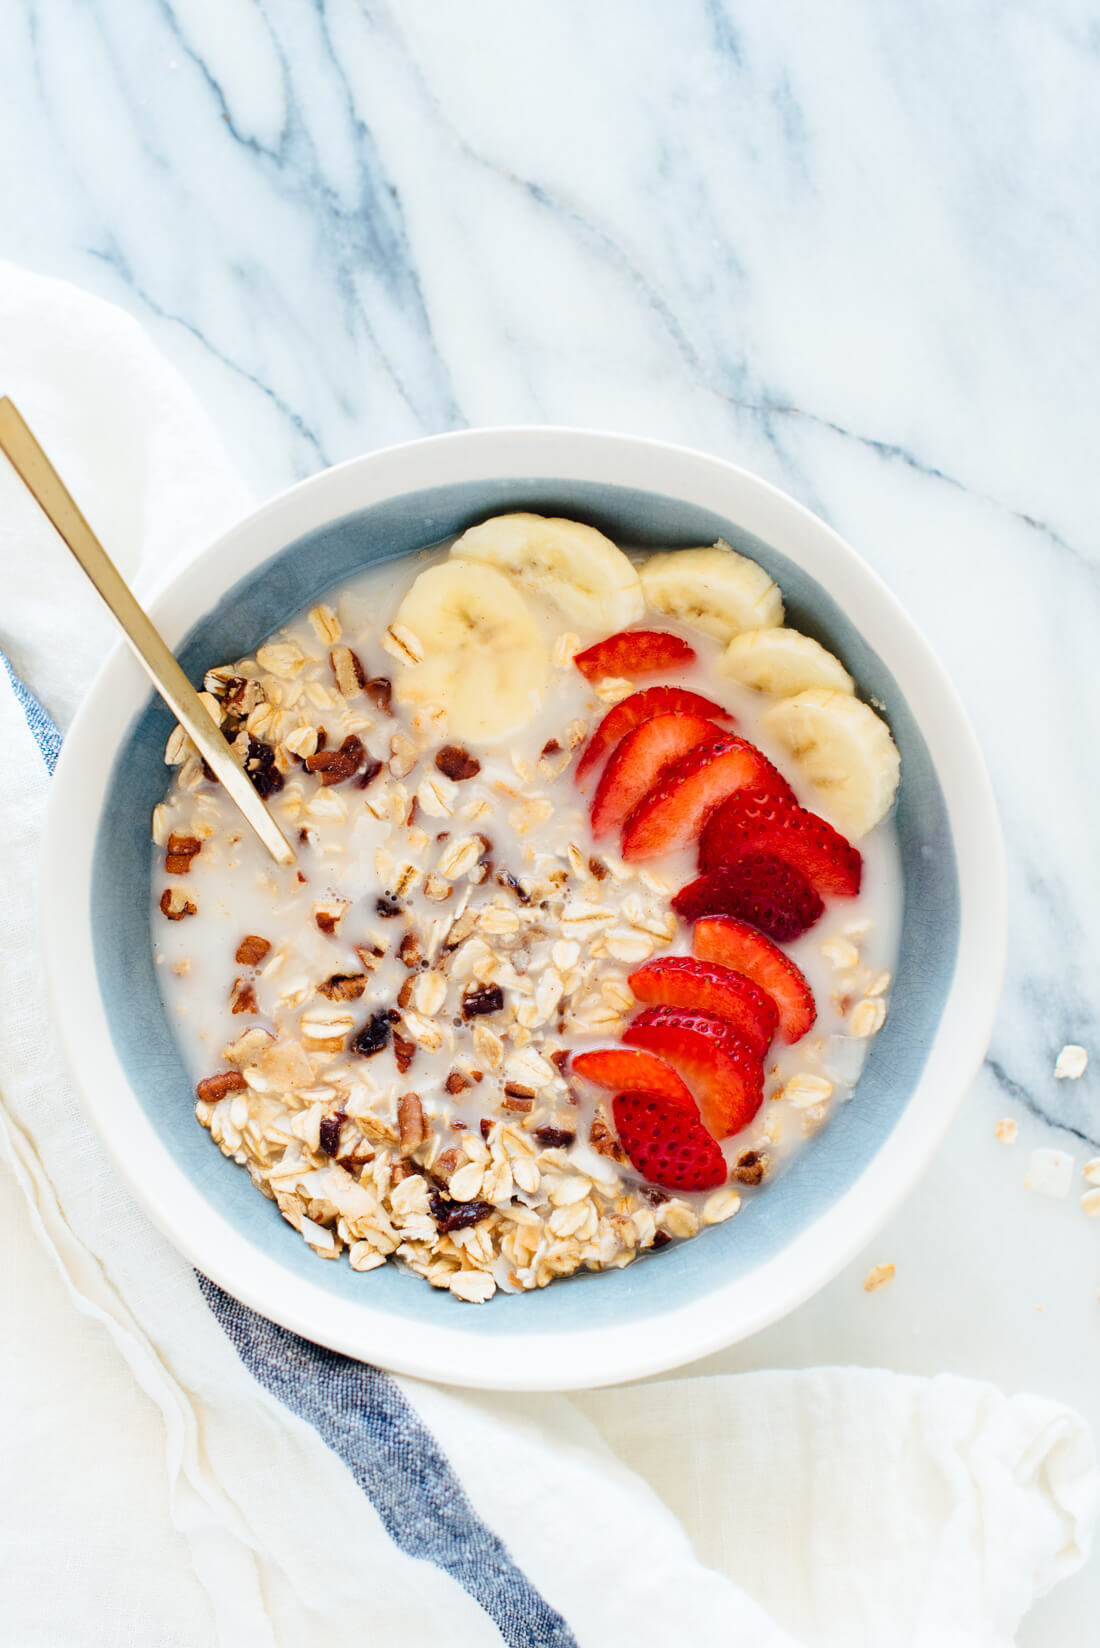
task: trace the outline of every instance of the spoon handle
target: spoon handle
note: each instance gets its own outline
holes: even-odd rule
[[[119,623],[129,644],[156,689],[252,829],[278,863],[288,865],[295,861],[294,851],[172,653],[125,582],[12,401],[6,397],[0,398],[0,447]]]

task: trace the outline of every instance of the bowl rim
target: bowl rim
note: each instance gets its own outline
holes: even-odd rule
[[[366,1299],[350,1302],[286,1271],[214,1210],[170,1153],[131,1087],[111,1038],[95,966],[89,897],[96,828],[118,746],[148,696],[148,683],[123,641],[107,657],[74,718],[53,777],[44,834],[41,917],[48,991],[66,1060],[87,1114],[126,1186],[155,1225],[192,1264],[241,1302],[303,1337],[402,1374],[484,1389],[560,1390],[605,1385],[664,1372],[746,1338],[795,1309],[836,1275],[876,1233],[911,1190],[937,1149],[985,1055],[1000,994],[1007,942],[1007,900],[1003,841],[990,780],[966,713],[943,667],[886,584],[829,525],[772,483],[725,459],[673,443],[582,428],[516,426],[475,428],[398,443],[348,460],[293,485],[245,516],[191,559],[170,565],[145,594],[150,613],[173,648],[231,585],[306,533],[377,501],[449,483],[519,477],[636,486],[725,515],[803,565],[844,606],[852,623],[885,659],[925,740],[941,786],[958,863],[959,937],[954,974],[923,1070],[893,1130],[839,1199],[763,1265],[679,1308],[638,1322],[541,1334],[472,1334],[378,1311]]]

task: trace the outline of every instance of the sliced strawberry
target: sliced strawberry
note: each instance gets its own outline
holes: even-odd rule
[[[753,852],[700,877],[680,890],[672,900],[673,908],[687,921],[714,914],[735,915],[751,923],[777,942],[791,942],[818,921],[824,910],[822,899],[798,869],[771,854]]]
[[[775,1004],[769,995],[751,980],[720,964],[705,962],[690,956],[663,956],[648,962],[631,974],[627,981],[637,1000],[648,1005],[660,1005],[704,1011],[729,1023],[761,1057],[765,1055],[776,1033],[778,1016]]]
[[[618,744],[604,769],[592,803],[591,816],[593,835],[600,838],[619,828],[665,770],[700,743],[721,735],[714,723],[699,715],[675,712],[655,717],[627,734]]]
[[[666,632],[636,630],[620,632],[596,643],[574,657],[574,664],[589,681],[596,681],[608,676],[629,678],[685,667],[693,662],[696,656],[694,649],[677,636]]]
[[[575,780],[579,785],[594,767],[635,727],[656,716],[679,711],[703,716],[718,722],[733,723],[735,718],[719,704],[687,689],[671,686],[655,686],[635,693],[615,705],[602,720],[582,753],[575,772]]]
[[[699,868],[706,873],[749,852],[767,851],[795,866],[823,896],[855,896],[860,890],[862,862],[860,853],[822,817],[784,800],[773,791],[753,787],[737,791],[708,817],[700,838]]]
[[[661,1059],[649,1053],[617,1047],[583,1052],[572,1056],[570,1068],[598,1086],[615,1092],[642,1091],[655,1095],[667,1103],[695,1107],[690,1091],[672,1068]]]
[[[732,917],[712,916],[697,921],[693,931],[693,947],[697,957],[735,971],[752,981],[770,996],[778,1009],[780,1036],[788,1043],[795,1043],[811,1029],[816,1017],[816,1007],[810,986],[797,965],[765,936],[747,922]]]
[[[698,835],[711,811],[738,789],[749,786],[770,789],[794,802],[793,792],[777,769],[752,743],[728,733],[694,748],[664,774],[627,821],[621,846],[626,859],[649,859],[685,846]]]
[[[633,1166],[649,1182],[673,1190],[690,1192],[710,1190],[726,1181],[728,1168],[719,1145],[703,1125],[695,1107],[670,1106],[661,1096],[643,1092],[630,1092],[615,1096],[612,1107],[618,1137]]]
[[[623,1040],[629,1045],[651,1051],[667,1059],[677,1069],[694,1092],[705,1126],[718,1139],[738,1133],[755,1115],[763,1099],[763,1067],[761,1057],[728,1023],[706,1012],[654,1006],[641,1012],[624,1031]]]

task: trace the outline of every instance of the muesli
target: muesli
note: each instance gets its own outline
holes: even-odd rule
[[[287,870],[265,858],[179,728],[165,751],[175,778],[154,815],[153,945],[166,1005],[197,1087],[196,1117],[318,1254],[368,1271],[392,1259],[469,1303],[631,1260],[734,1215],[853,1093],[868,1044],[886,1018],[899,923],[900,881],[890,814],[900,770],[891,733],[834,655],[784,623],[782,594],[763,568],[723,543],[633,559],[590,525],[520,513],[492,518],[448,544],[352,579],[246,656],[208,671],[203,698],[298,851]]]

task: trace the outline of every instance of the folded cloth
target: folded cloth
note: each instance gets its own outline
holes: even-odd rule
[[[0,871],[0,1151],[25,1199],[12,1225],[8,1270],[46,1251],[76,1312],[106,1330],[117,1355],[101,1366],[104,1405],[140,1388],[160,1412],[160,1446],[138,1451],[120,1429],[111,1467],[147,1508],[161,1480],[166,1531],[184,1540],[197,1584],[173,1590],[170,1610],[156,1568],[137,1568],[97,1522],[94,1493],[79,1479],[63,1489],[72,1560],[51,1549],[59,1485],[39,1463],[34,1416],[0,1407],[5,1482],[0,1539],[24,1553],[5,1585],[6,1640],[22,1644],[257,1645],[378,1641],[392,1648],[436,1642],[594,1648],[720,1640],[746,1648],[823,1644],[965,1648],[1006,1644],[1031,1600],[1086,1560],[1098,1485],[1088,1428],[1063,1406],[951,1378],[924,1381],[860,1369],[677,1380],[584,1396],[479,1396],[391,1376],[311,1345],[254,1315],[190,1269],[133,1206],[82,1118],[50,1030],[36,938],[37,845],[59,734],[111,637],[74,568],[0,459],[0,644],[11,663],[0,674]],[[126,573],[141,590],[246,508],[247,500],[197,402],[131,319],[71,288],[0,264],[0,390],[16,399]],[[19,1362],[37,1364],[57,1403],[85,1327],[54,1310],[28,1319]],[[92,1565],[117,1564],[111,1613],[87,1615]]]

